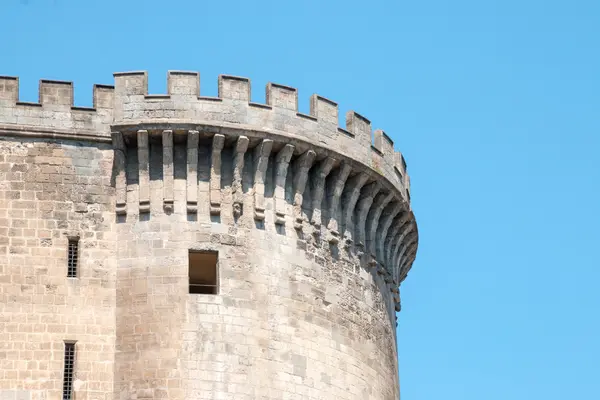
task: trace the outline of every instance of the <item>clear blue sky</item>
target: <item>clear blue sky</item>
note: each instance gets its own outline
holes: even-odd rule
[[[593,0],[328,1],[324,0],[280,1],[159,1],[3,0],[0,6],[0,74],[21,76],[21,100],[36,101],[38,78],[74,80],[77,105],[91,106],[92,83],[112,83],[112,71],[148,69],[151,92],[165,93],[167,69],[199,70],[204,94],[216,95],[216,76],[223,72],[252,78],[254,101],[264,101],[264,84],[270,80],[300,88],[300,110],[308,112],[308,97],[315,92],[339,102],[342,113],[352,108],[370,118],[376,128],[385,129],[405,155],[412,179],[413,206],[420,226],[420,246],[417,261],[402,288],[403,309],[398,330],[402,400],[463,400],[600,399],[600,264],[598,255],[600,216],[600,2]]]

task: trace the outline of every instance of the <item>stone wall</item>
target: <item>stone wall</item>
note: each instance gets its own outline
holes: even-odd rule
[[[114,218],[112,203],[114,190],[111,181],[113,151],[109,144],[103,144],[4,137],[0,138],[0,395],[18,395],[22,399],[62,399],[64,340],[77,340],[77,374],[75,384],[78,399],[112,399],[114,364],[116,261]],[[67,242],[69,237],[80,237],[79,274],[77,278],[67,278]]]
[[[97,85],[94,89],[94,108],[74,107],[71,82],[40,81],[40,103],[19,103],[17,78],[0,77],[0,327],[0,400],[62,399],[64,341],[76,341],[74,399],[397,399],[399,395],[395,326],[400,305],[399,286],[414,263],[418,241],[416,222],[410,207],[410,184],[404,159],[381,129],[372,133],[369,120],[352,111],[347,114],[345,128],[339,128],[337,103],[313,94],[310,115],[298,113],[296,89],[274,83],[266,86],[266,104],[251,103],[249,79],[221,75],[218,98],[200,97],[198,73],[169,72],[166,95],[148,95],[146,73],[115,73],[115,86]],[[188,255],[190,250],[218,251],[219,293],[215,295],[188,293]],[[80,239],[79,277],[67,278],[67,243],[73,236]]]
[[[149,142],[149,194],[150,212],[140,213],[138,163],[136,151],[128,151],[127,213],[118,222],[118,254],[116,394],[129,398],[200,399],[281,399],[288,398],[391,399],[398,398],[394,308],[393,294],[376,270],[363,268],[356,255],[333,256],[327,241],[297,234],[292,227],[276,228],[274,212],[276,197],[265,196],[265,221],[257,226],[253,213],[252,168],[245,168],[242,202],[243,213],[236,220],[233,207],[233,167],[233,147],[222,152],[220,214],[211,216],[209,196],[200,187],[198,211],[187,213],[186,145],[174,145],[173,213],[163,209],[164,187],[162,147],[159,141]],[[219,251],[220,295],[188,294],[188,254],[189,249]],[[200,143],[199,151],[198,182],[210,182],[211,146]],[[275,175],[267,168],[265,193],[274,192]]]

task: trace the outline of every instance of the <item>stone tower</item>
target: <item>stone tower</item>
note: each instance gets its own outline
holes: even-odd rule
[[[395,313],[400,310],[399,286],[414,263],[418,241],[417,227],[410,205],[410,187],[405,162],[383,130],[372,131],[369,120],[353,111],[346,114],[346,128],[338,127],[338,104],[315,94],[310,98],[310,115],[298,113],[297,89],[272,83],[266,87],[266,104],[251,103],[249,79],[231,76],[219,76],[217,97],[201,97],[198,73],[169,71],[167,95],[148,95],[146,72],[115,73],[115,86],[95,85],[93,108],[74,107],[72,83],[40,80],[39,103],[18,102],[18,78],[0,77],[0,400],[261,399],[330,399],[389,400],[399,398]]]

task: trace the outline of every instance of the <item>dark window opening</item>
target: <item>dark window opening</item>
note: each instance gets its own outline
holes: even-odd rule
[[[63,387],[63,400],[72,400],[74,366],[75,356],[75,343],[71,342],[65,342],[64,372]]]
[[[189,251],[189,293],[194,294],[218,294],[218,270],[217,266],[218,260],[218,252],[211,252]]]
[[[77,277],[78,255],[78,247],[79,239],[69,239],[68,244],[68,266],[67,277]]]

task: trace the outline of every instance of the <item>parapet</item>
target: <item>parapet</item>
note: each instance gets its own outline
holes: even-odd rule
[[[114,73],[115,86],[94,85],[92,108],[78,107],[73,105],[73,83],[63,81],[41,80],[39,84],[39,101],[34,103],[19,102],[19,80],[15,77],[0,77],[0,135],[12,135],[112,142],[116,153],[115,162],[122,167],[125,163],[125,148],[130,145],[137,146],[140,154],[147,155],[149,137],[160,136],[166,153],[170,154],[175,136],[187,139],[187,145],[197,148],[199,137],[212,140],[212,160],[217,163],[227,138],[227,147],[236,142],[237,162],[243,163],[243,154],[252,149],[255,159],[254,183],[257,193],[254,206],[255,219],[264,220],[264,180],[272,150],[277,173],[275,203],[276,224],[284,223],[286,216],[283,201],[286,191],[285,173],[289,164],[293,166],[294,207],[302,207],[302,193],[306,184],[309,168],[313,172],[312,224],[316,233],[321,231],[321,206],[323,202],[329,203],[329,214],[334,215],[340,207],[344,215],[340,221],[331,221],[322,228],[330,232],[329,243],[352,242],[349,238],[340,237],[339,225],[349,224],[355,217],[360,227],[355,241],[372,260],[370,264],[394,265],[396,273],[389,276],[393,288],[404,279],[414,260],[418,239],[417,229],[410,205],[410,182],[404,158],[383,130],[372,130],[370,120],[354,111],[346,112],[344,127],[339,127],[338,103],[316,94],[310,96],[310,114],[299,113],[297,88],[274,83],[266,84],[266,104],[251,102],[251,81],[247,78],[225,75],[218,76],[218,97],[201,96],[200,76],[197,72],[169,71],[167,77],[167,94],[148,94],[147,72]],[[126,214],[126,183],[124,170],[117,178],[116,214]],[[139,212],[149,211],[145,170],[142,165],[145,159],[140,157],[141,178],[145,179],[140,185]],[[218,193],[210,193],[210,214],[219,214],[221,206]],[[188,198],[187,212],[197,212],[196,200]],[[172,208],[172,195],[165,196],[165,210]],[[216,164],[214,180],[216,187],[219,180]],[[332,188],[331,194],[324,194],[325,185]],[[187,179],[192,179],[194,171],[190,169]],[[295,221],[296,227],[303,225],[299,219]],[[384,268],[381,272],[388,279]]]
[[[153,123],[173,123],[217,126],[241,130],[266,132],[286,136],[289,140],[309,143],[328,148],[363,164],[385,176],[408,200],[410,196],[409,180],[402,154],[394,150],[393,142],[383,130],[372,131],[371,121],[354,111],[346,113],[345,127],[338,127],[338,106],[336,102],[315,94],[310,97],[310,115],[298,112],[298,89],[270,82],[266,87],[266,104],[251,102],[251,81],[247,78],[225,75],[220,75],[218,79],[218,97],[201,96],[199,74],[195,72],[169,71],[167,78],[167,94],[156,95],[148,94],[148,79],[146,71],[115,73],[115,103],[114,124],[118,126],[136,126]]]
[[[409,198],[410,186],[402,153],[394,151],[392,140],[381,130],[372,131],[370,120],[351,110],[346,115],[345,127],[338,127],[338,103],[316,94],[310,97],[310,115],[298,112],[298,94],[295,88],[273,83],[266,85],[266,104],[251,103],[251,84],[250,79],[222,74],[218,79],[218,97],[200,96],[200,76],[197,72],[169,71],[166,95],[148,95],[148,81],[146,72],[133,72],[115,73],[115,86],[96,84],[93,90],[93,107],[78,107],[73,104],[73,83],[66,81],[39,80],[39,99],[37,103],[19,101],[19,78],[0,76],[0,125],[5,132],[13,129],[24,131],[25,126],[34,132],[70,133],[82,137],[110,137],[111,125],[128,125],[152,122],[167,122],[221,124],[225,127],[237,126],[245,129],[270,131],[335,150],[362,163],[383,175]]]
[[[63,133],[67,135],[76,134],[81,137],[110,137],[110,126],[113,121],[114,93],[114,87],[106,85],[94,85],[93,94],[93,107],[78,107],[73,105],[73,82],[46,80],[39,80],[39,99],[37,103],[19,101],[19,81],[17,77],[0,76],[0,126],[4,132],[8,132],[12,129],[42,134],[58,134]]]

